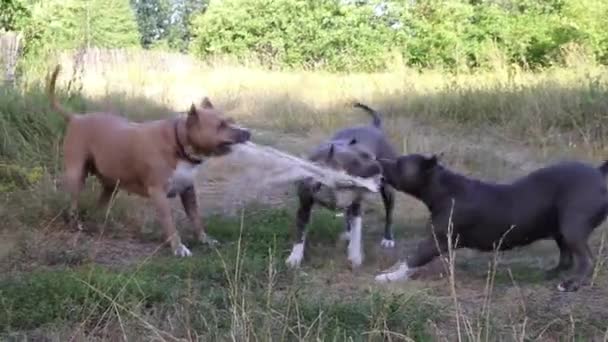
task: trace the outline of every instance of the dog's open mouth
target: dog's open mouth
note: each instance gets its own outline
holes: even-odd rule
[[[220,144],[219,144],[213,153],[216,156],[222,156],[228,154],[232,151],[232,145],[234,145],[234,143],[232,142],[225,142]]]

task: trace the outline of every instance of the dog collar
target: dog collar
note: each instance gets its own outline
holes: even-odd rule
[[[178,158],[184,159],[193,164],[201,164],[203,160],[199,158],[190,155],[186,152],[184,147],[180,141],[178,133],[178,120],[175,120],[174,125],[174,129],[175,137],[177,145],[177,154]]]

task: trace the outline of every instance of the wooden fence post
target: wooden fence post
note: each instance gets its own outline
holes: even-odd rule
[[[22,38],[22,34],[18,32],[12,32],[0,32],[0,65],[3,69],[3,76],[5,84],[14,85],[16,81],[16,68],[20,53]]]

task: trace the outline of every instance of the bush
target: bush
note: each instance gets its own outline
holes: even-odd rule
[[[371,6],[343,6],[336,0],[318,0],[314,1],[300,0],[229,0],[212,4],[205,14],[197,16],[193,23],[195,38],[191,47],[192,52],[201,57],[217,55],[229,55],[244,59],[252,54],[268,64],[277,63],[282,66],[295,67],[323,67],[330,70],[372,70],[386,67],[385,57],[391,48],[391,40],[396,37],[389,27],[379,18],[374,17]]]
[[[333,71],[362,71],[385,70],[392,66],[387,56],[395,56],[406,61],[410,66],[447,69],[492,68],[496,59],[533,69],[564,63],[564,54],[572,45],[578,46],[578,51],[597,61],[608,62],[608,32],[602,28],[604,18],[608,17],[608,2],[597,0],[554,0],[468,1],[458,0],[444,1],[422,0],[414,2],[388,1],[377,3],[365,1],[318,0],[312,1],[228,0],[212,3],[207,12],[196,17],[193,23],[194,40],[191,45],[191,51],[201,58],[218,55],[228,55],[240,58],[254,57],[267,64],[285,67],[320,67]]]

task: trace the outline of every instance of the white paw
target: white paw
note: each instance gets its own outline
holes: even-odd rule
[[[294,268],[299,267],[303,258],[304,247],[304,243],[297,243],[299,244],[295,244],[290,255],[286,260],[286,263],[288,267]]]
[[[393,248],[395,247],[395,243],[394,240],[390,240],[383,238],[381,242],[381,246],[385,248]]]
[[[192,254],[190,250],[185,246],[182,244],[180,244],[174,251],[174,255],[180,257],[188,257],[192,256]]]
[[[387,271],[380,274],[375,277],[376,282],[383,283],[405,280],[409,279],[409,274],[411,273],[412,269],[409,268],[405,262],[400,262],[394,271]]]
[[[199,236],[199,241],[203,243],[203,244],[207,244],[211,246],[214,246],[219,244],[219,242],[208,235],[206,234],[201,234],[200,238]]]
[[[361,265],[363,261],[363,256],[360,250],[358,249],[353,249],[352,251],[349,247],[348,259],[353,267],[357,267]]]
[[[339,239],[343,241],[349,241],[351,239],[351,235],[349,231],[345,231],[340,235]]]

